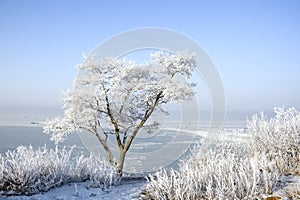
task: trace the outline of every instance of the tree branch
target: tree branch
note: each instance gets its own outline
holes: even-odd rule
[[[83,127],[79,127],[92,133],[95,134],[98,140],[101,144],[105,150],[108,156],[108,159],[110,163],[112,166],[116,166],[116,162],[114,157],[107,143],[107,142],[106,138],[105,141],[98,133],[96,127],[93,127],[93,130],[91,130],[87,128]]]
[[[105,142],[107,142],[108,135],[107,134],[101,124],[99,120],[97,120],[97,124],[101,130],[104,135],[105,135]]]
[[[97,125],[98,126],[99,126],[102,132],[105,136],[105,142],[107,142],[108,135],[107,134],[101,124],[99,118],[98,120],[96,116],[95,119],[95,121]],[[108,114],[108,113],[99,109],[99,102],[96,98],[97,108],[99,112],[102,112]]]
[[[122,143],[120,138],[118,125],[113,116],[111,112],[110,105],[108,98],[108,93],[107,95],[108,90],[105,87],[103,83],[102,82],[102,86],[105,93],[105,97],[107,112],[112,124],[113,124],[115,130],[115,134],[118,145],[118,147],[122,150],[124,149],[124,145]]]
[[[161,96],[163,92],[162,90],[156,97],[156,99],[153,105],[147,109],[143,118],[137,126],[130,137],[127,143],[126,144],[124,151],[127,152],[131,145],[135,137],[140,129],[145,123],[146,122],[153,112],[156,106],[158,105],[160,98],[162,98],[162,96]]]

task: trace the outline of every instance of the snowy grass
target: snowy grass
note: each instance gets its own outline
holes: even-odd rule
[[[34,149],[31,147],[20,146],[15,151],[9,151],[4,154],[0,154],[0,194],[5,195],[30,195],[47,191],[55,187],[60,186],[66,183],[85,181],[89,180],[91,183],[90,187],[97,187],[106,188],[117,182],[115,170],[108,165],[103,159],[98,156],[92,155],[86,157],[82,155],[72,156],[73,148],[61,148],[49,149],[45,147]]]
[[[218,199],[259,199],[273,193],[280,185],[279,181],[281,176],[288,174],[295,174],[299,173],[300,137],[300,113],[293,108],[285,110],[282,108],[275,108],[275,117],[268,120],[262,114],[259,116],[254,116],[252,120],[248,122],[248,134],[246,134],[245,140],[241,139],[244,136],[239,136],[239,140],[229,140],[226,135],[214,146],[205,154],[202,153],[196,149],[190,159],[182,163],[178,171],[173,170],[169,171],[163,170],[157,173],[153,176],[149,176],[149,183],[144,187],[143,195],[143,199],[188,199],[192,200],[197,199],[211,200]],[[299,187],[297,190],[289,191],[293,195],[300,193]]]

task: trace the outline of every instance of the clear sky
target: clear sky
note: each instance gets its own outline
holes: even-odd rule
[[[110,37],[121,32],[137,28],[150,27],[158,27],[171,29],[181,32],[198,42],[207,52],[214,62],[222,77],[226,95],[227,110],[238,111],[250,111],[270,110],[275,106],[292,106],[300,108],[300,1],[253,1],[160,1],[156,0],[148,1],[133,0],[127,1],[116,0],[96,1],[91,0],[79,1],[53,0],[49,1],[31,0],[0,0],[0,106],[4,107],[17,106],[52,106],[60,105],[61,91],[72,87],[73,80],[78,73],[74,66],[82,61],[82,52],[89,53],[99,44]]]

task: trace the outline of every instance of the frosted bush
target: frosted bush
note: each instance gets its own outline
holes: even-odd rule
[[[220,142],[213,147],[204,155],[196,149],[189,159],[182,163],[178,171],[172,170],[169,172],[163,170],[153,176],[149,176],[149,182],[144,189],[143,194],[143,199],[202,199],[206,200],[225,199],[261,199],[262,195],[272,194],[273,190],[280,186],[279,177],[292,173],[300,173],[300,113],[293,108],[286,109],[282,108],[274,108],[275,116],[268,120],[261,112],[260,116],[256,115],[248,123],[248,128],[244,134],[246,137],[237,136],[238,139],[232,139],[232,136],[224,135]]]
[[[239,152],[248,152],[245,146],[241,144],[222,142],[216,146],[204,155],[200,153],[195,152],[191,158],[185,162],[182,162],[179,171],[172,170],[168,172],[164,170],[149,178],[150,182],[145,188],[145,194],[144,199],[174,199],[191,200],[202,199],[206,200],[221,199],[253,199],[262,193],[271,193],[274,186],[277,180],[278,175],[275,171],[271,172],[272,164],[265,161],[267,157],[260,155],[256,155],[256,157],[247,157]]]
[[[108,186],[114,185],[120,181],[120,179],[116,174],[116,170],[102,158],[93,154],[92,154],[88,157],[84,157],[83,155],[79,156],[76,157],[76,167],[72,171],[78,173],[74,176],[77,177],[81,177],[81,180],[85,180],[83,178],[87,179],[91,181],[91,187],[99,187],[103,189],[104,189]]]
[[[263,113],[254,116],[251,121],[248,122],[248,128],[249,132],[253,135],[253,147],[257,151],[266,155],[269,160],[276,161],[276,165],[280,172],[284,174],[289,174],[297,172],[297,170],[299,174],[300,164],[300,113],[294,108],[290,108],[285,110],[284,108],[274,108],[275,114],[274,118],[268,119],[266,118]]]
[[[9,151],[4,154],[0,154],[0,194],[22,194],[29,195],[47,191],[52,188],[67,183],[75,181],[82,181],[91,180],[91,186],[100,187],[104,188],[114,184],[117,179],[115,179],[115,171],[98,156],[92,155],[85,157],[82,155],[73,156],[72,153],[73,148],[61,148],[49,149],[45,147],[39,148],[35,150],[30,145],[29,147],[21,146],[13,151]]]

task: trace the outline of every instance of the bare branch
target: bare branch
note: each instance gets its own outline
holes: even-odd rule
[[[104,84],[102,84],[104,92],[105,92],[105,98],[107,111],[108,115],[110,118],[111,122],[114,126],[116,139],[118,144],[118,147],[122,150],[124,149],[124,145],[122,143],[120,138],[118,125],[113,116],[111,112],[110,105],[108,98],[108,90],[106,89]]]
[[[116,119],[116,122],[118,122],[121,116],[122,112],[123,111],[125,102],[127,101],[130,94],[130,92],[131,91],[127,90],[127,95],[125,96],[119,111]]]
[[[116,165],[116,162],[114,157],[107,143],[106,139],[104,140],[98,133],[96,127],[91,127],[94,129],[92,130],[85,127],[78,127],[82,129],[90,132],[96,136],[98,140],[101,144],[106,152],[108,157],[108,159],[111,165],[114,166]]]
[[[151,107],[147,109],[143,118],[137,126],[130,137],[127,143],[126,144],[125,148],[125,152],[127,152],[131,145],[135,137],[140,129],[145,123],[151,115],[155,109],[155,108],[158,104],[159,101],[162,96],[163,91],[160,91],[158,95],[157,94],[156,99],[154,103]]]

